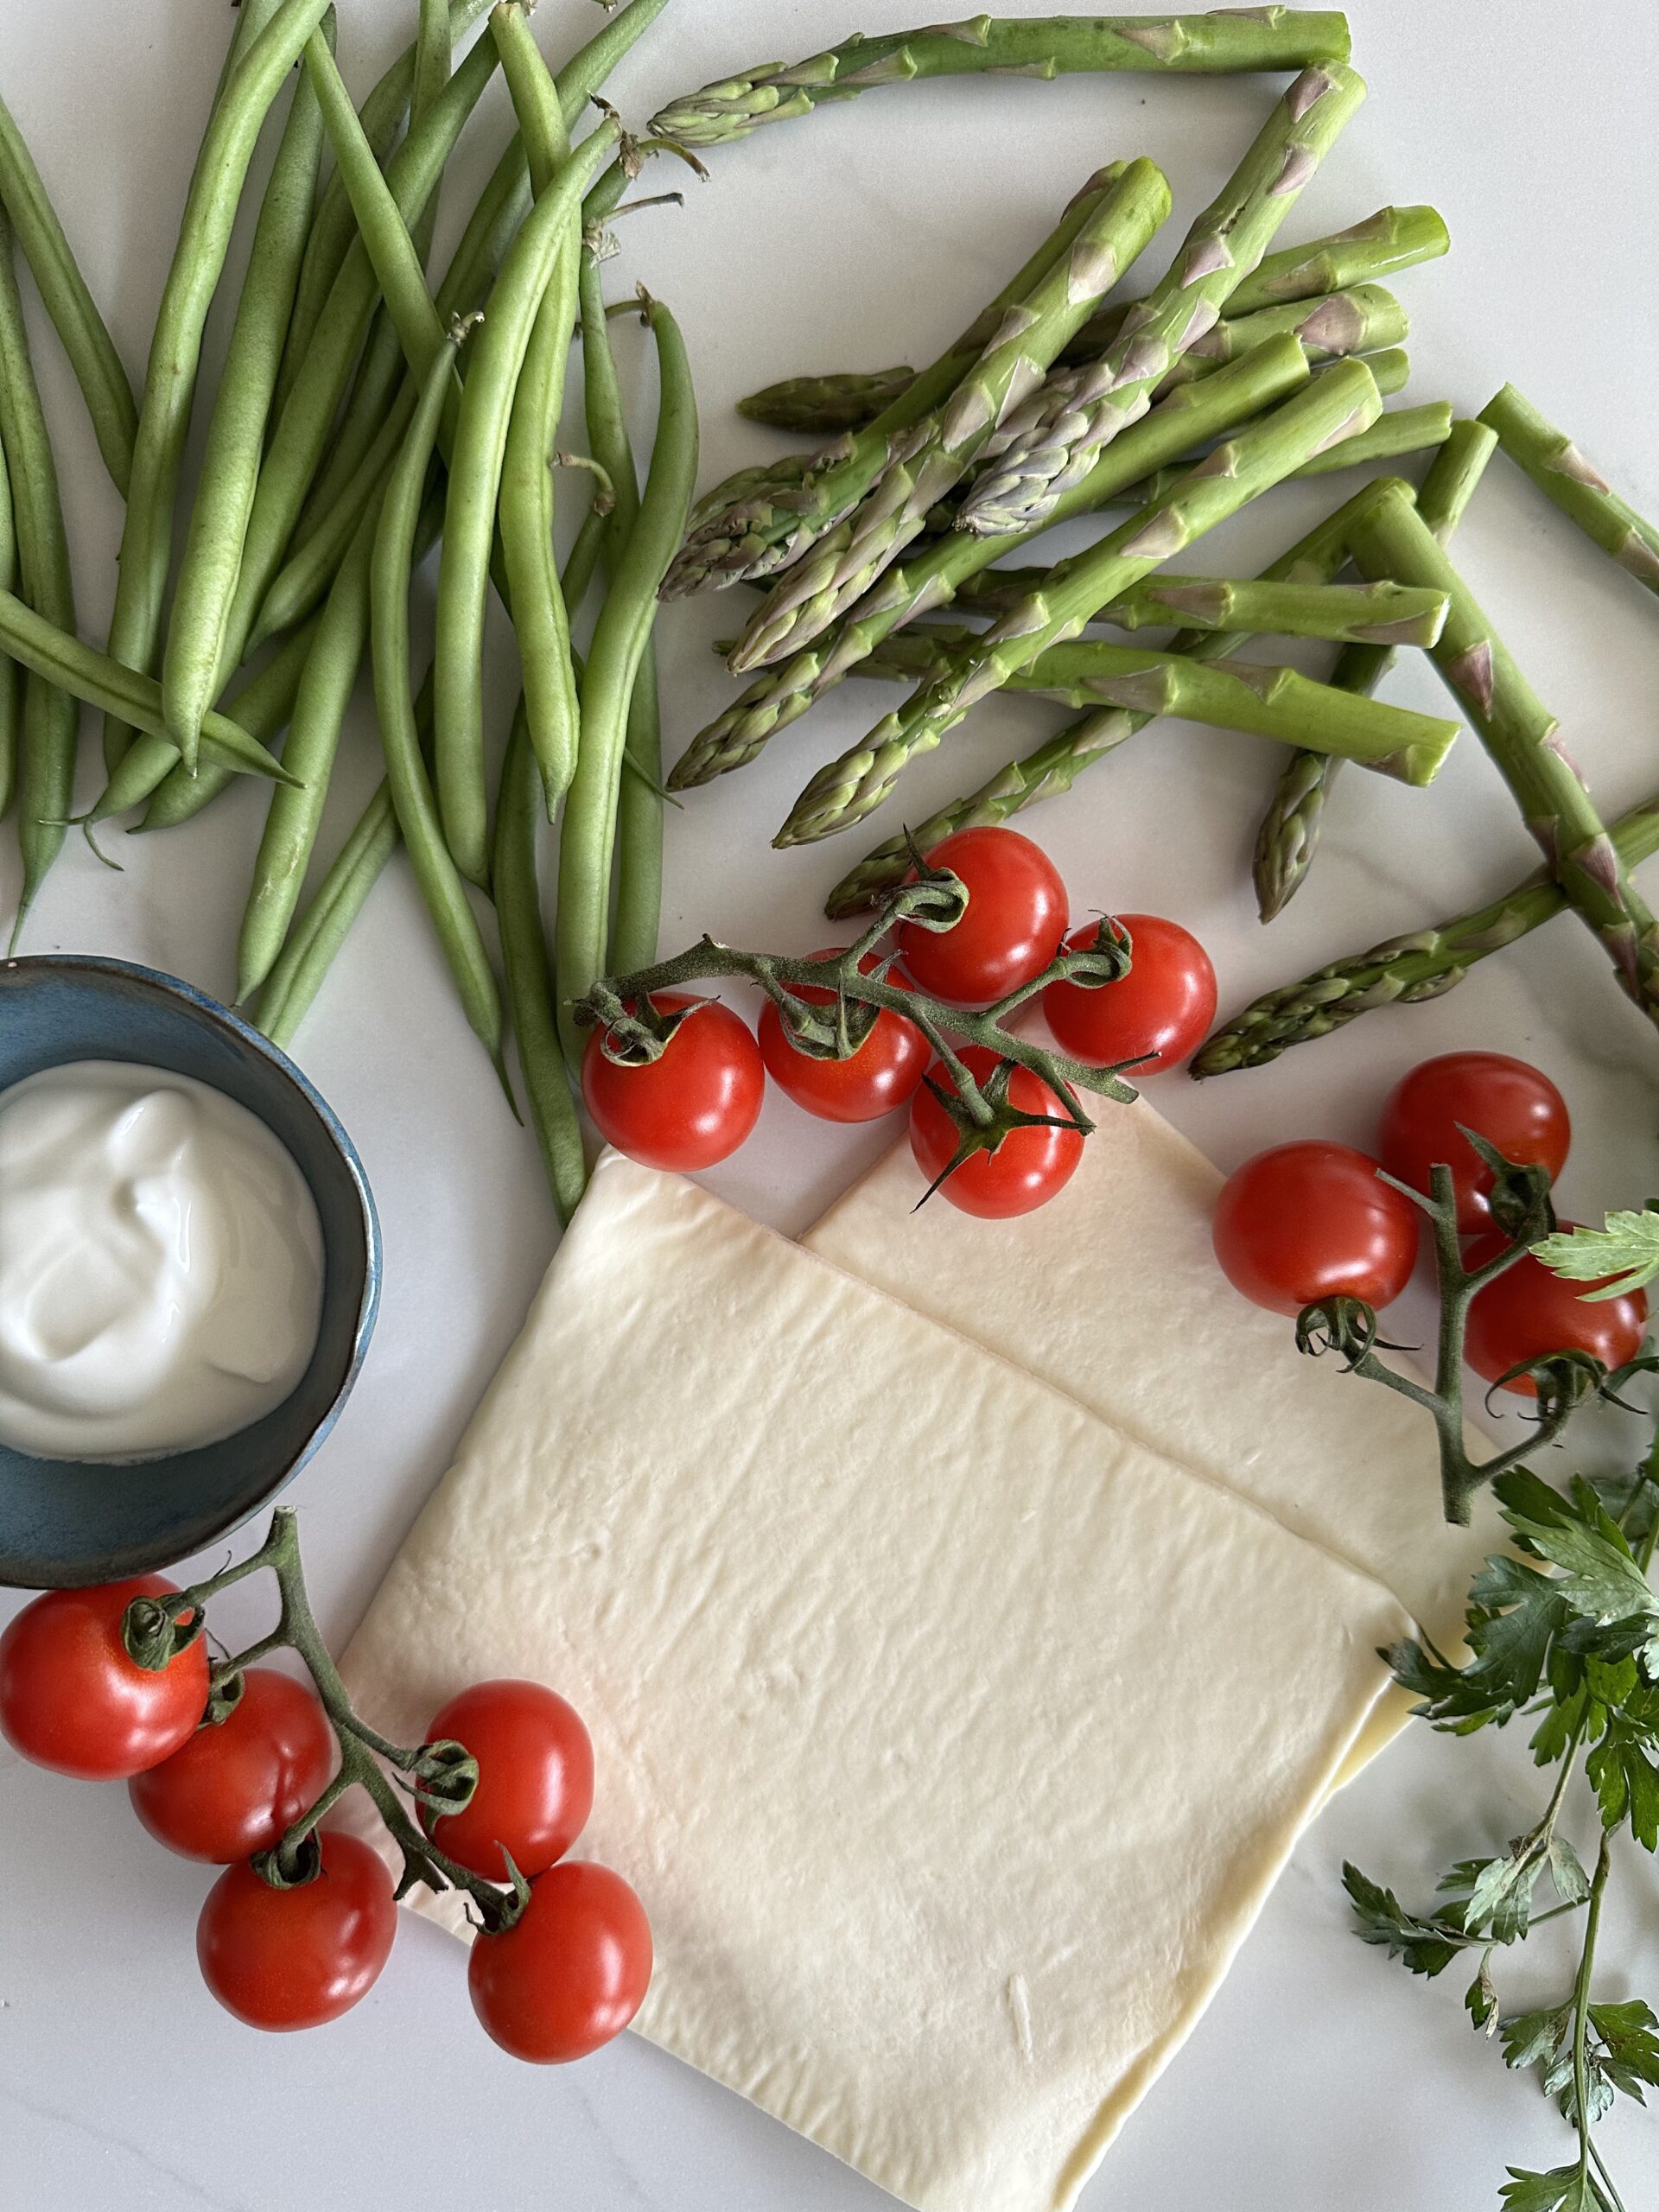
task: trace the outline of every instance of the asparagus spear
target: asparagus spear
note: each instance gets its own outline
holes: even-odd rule
[[[1495,432],[1504,450],[1539,487],[1591,540],[1650,591],[1659,594],[1659,531],[1613,492],[1567,435],[1553,427],[1512,385],[1506,385],[1478,418]]]
[[[1363,79],[1340,63],[1309,68],[1294,80],[1218,199],[1198,218],[1166,277],[1126,320],[1122,333],[1096,362],[1057,374],[1010,425],[1012,443],[973,487],[958,519],[960,527],[984,535],[1032,525],[1051,516],[1058,498],[1085,474],[1104,447],[1141,414],[1175,360],[1212,328],[1241,276],[1254,268],[1325,153],[1365,94]]]
[[[1223,305],[1223,318],[1231,321],[1277,304],[1351,289],[1445,254],[1451,242],[1443,219],[1431,206],[1387,207],[1344,231],[1268,255]],[[866,372],[845,372],[785,379],[737,402],[738,413],[785,432],[827,436],[862,428],[907,386],[914,370],[899,366]],[[1092,315],[1058,356],[1066,365],[1092,359],[1118,336],[1133,302],[1106,306]]]
[[[1020,298],[1011,304],[997,329],[945,403],[916,428],[862,503],[843,521],[823,535],[780,580],[752,619],[730,660],[734,671],[747,670],[817,635],[859,598],[919,532],[931,509],[962,480],[1006,414],[1037,388],[1065,337],[1084,320],[1090,304],[1111,288],[1154,235],[1172,205],[1166,180],[1154,163],[1135,161],[1087,219],[1069,247]]]
[[[1375,420],[1381,404],[1371,373],[1357,360],[1338,363],[1267,417],[1248,427],[1193,467],[1160,502],[1133,517],[1091,549],[1053,572],[1051,586],[998,621],[971,652],[954,658],[947,673],[923,686],[904,709],[885,718],[866,739],[813,777],[774,842],[781,845],[810,842],[851,826],[885,800],[910,758],[933,748],[977,703],[1049,646],[1072,636],[1089,616],[1282,478],[1313,453]]]
[[[1295,470],[1288,480],[1301,480],[1388,459],[1395,459],[1445,443],[1455,418],[1450,403],[1440,402],[1383,414],[1368,429],[1342,442]],[[1141,507],[1160,496],[1198,454],[1192,454],[1125,488],[1113,504]],[[1384,395],[1394,386],[1402,355],[1394,351],[1363,357]]]
[[[955,74],[1007,72],[1046,78],[1073,73],[1126,72],[1222,73],[1300,69],[1313,63],[1345,60],[1351,48],[1346,18],[1338,13],[1267,6],[1246,10],[1164,17],[1053,17],[1013,21],[982,17],[869,37],[860,35],[792,65],[768,62],[671,101],[649,124],[652,134],[702,149],[741,139],[756,128],[810,113],[820,105],[855,96],[874,86]]]
[[[912,861],[911,838],[925,852],[958,828],[1001,823],[1033,803],[1064,793],[1084,768],[1145,728],[1151,716],[1116,709],[1096,709],[1068,724],[1033,753],[1002,767],[975,791],[946,804],[907,833],[884,841],[844,876],[830,893],[825,910],[835,919],[861,911],[902,879]],[[1322,522],[1262,572],[1263,582],[1313,584],[1330,582],[1348,560],[1346,529],[1357,504],[1369,496],[1369,486]],[[1187,631],[1172,640],[1171,649],[1198,660],[1236,654],[1248,640],[1243,633]]]
[[[1442,629],[1449,601],[1443,594],[1387,582],[1352,585],[1193,577],[1159,571],[1131,588],[1091,618],[1131,631],[1152,625],[1183,624],[1198,630],[1297,637],[1384,646],[1433,645]],[[957,594],[957,605],[976,614],[1001,614],[1047,585],[1049,572],[1037,568],[993,569],[969,581]],[[889,656],[888,668],[900,664]]]
[[[1327,965],[1303,980],[1266,993],[1213,1034],[1191,1062],[1190,1073],[1198,1078],[1264,1065],[1289,1047],[1326,1034],[1376,1007],[1420,1002],[1441,996],[1460,982],[1469,968],[1565,911],[1569,902],[1559,882],[1541,869],[1510,892],[1478,910],[1400,937]],[[1659,849],[1659,793],[1617,822],[1608,835],[1618,869],[1626,873]]]
[[[1452,606],[1433,658],[1512,791],[1554,875],[1586,925],[1600,938],[1628,995],[1659,1023],[1659,930],[1611,846],[1584,780],[1561,744],[1559,722],[1539,702],[1481,609],[1417,512],[1410,489],[1398,480],[1383,480],[1350,533],[1354,558],[1363,573],[1429,584],[1448,592]]]
[[[822,376],[801,376],[780,380],[737,401],[736,411],[745,418],[784,431],[828,438],[864,428],[912,385],[916,372],[906,365],[867,372],[841,372]]]
[[[1258,833],[1252,867],[1260,915],[1264,923],[1274,918],[1300,887],[1316,850],[1324,808],[1336,772],[1329,755],[1307,751],[1293,757],[1283,770]],[[1450,427],[1446,441],[1418,493],[1418,511],[1440,545],[1446,544],[1462,517],[1497,443],[1495,435],[1483,425],[1465,420]],[[1331,679],[1336,687],[1366,695],[1374,690],[1394,660],[1393,649],[1358,644],[1339,657]]]
[[[1312,361],[1319,361],[1399,346],[1408,334],[1409,321],[1396,296],[1379,284],[1365,283],[1349,289],[1263,308],[1246,316],[1219,321],[1176,359],[1159,389],[1160,393],[1207,373],[1280,331],[1287,331],[1300,340]]]
[[[900,436],[948,397],[966,369],[975,361],[1007,311],[1064,256],[1124,175],[1128,164],[1117,162],[1095,173],[1071,202],[1055,229],[1010,281],[943,354],[862,431],[810,457],[787,456],[772,469],[742,470],[700,499],[685,543],[671,568],[661,595],[671,598],[690,595],[783,568],[855,505],[890,461]]]
[[[875,591],[835,630],[762,677],[696,738],[670,775],[671,788],[690,788],[754,759],[776,731],[796,720],[883,638],[919,613],[948,604],[967,579],[1026,544],[1037,533],[1028,531],[984,540],[950,532],[922,549],[912,562],[891,568]],[[1306,359],[1296,341],[1281,336],[1209,379],[1178,390],[1131,431],[1055,509],[1055,522],[1092,512],[1118,496],[1127,484],[1211,436],[1224,434],[1308,378]]]
[[[1143,651],[1092,640],[1053,645],[1009,679],[1008,689],[1056,699],[1075,708],[1105,705],[1147,717],[1169,716],[1265,736],[1280,742],[1353,760],[1419,787],[1434,779],[1459,731],[1456,721],[1402,709],[1314,681],[1292,668],[1227,658],[1197,660],[1176,652]],[[960,626],[919,626],[890,639],[860,666],[859,674],[901,681],[932,678],[976,635]]]

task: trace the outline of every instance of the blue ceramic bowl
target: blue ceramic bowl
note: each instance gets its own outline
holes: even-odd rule
[[[62,956],[0,961],[0,1090],[50,1066],[90,1058],[142,1063],[200,1079],[249,1109],[283,1141],[308,1181],[317,1205],[326,1256],[320,1338],[306,1374],[287,1401],[253,1425],[220,1441],[129,1467],[36,1459],[0,1445],[0,1583],[36,1589],[112,1580],[168,1565],[230,1532],[272,1499],[315,1452],[336,1420],[365,1356],[378,1302],[381,1261],[378,1225],[365,1172],[353,1146],[325,1102],[283,1054],[228,1010],[180,981],[136,965],[97,957]]]

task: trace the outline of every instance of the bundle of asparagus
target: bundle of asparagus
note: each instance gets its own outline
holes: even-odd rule
[[[1312,54],[1233,175],[1144,298],[1104,302],[1049,350],[1048,378],[1021,403],[1006,385],[988,396],[978,354],[985,322],[918,376],[906,366],[788,378],[739,403],[747,418],[830,441],[818,451],[743,470],[706,496],[666,588],[676,594],[760,582],[767,595],[725,652],[733,671],[759,677],[683,752],[669,783],[683,791],[741,766],[849,673],[918,680],[912,700],[810,779],[773,842],[784,847],[835,835],[885,802],[910,760],[938,745],[977,701],[1004,686],[1063,699],[1084,710],[1046,744],[867,855],[829,896],[834,917],[864,908],[902,875],[912,851],[969,823],[995,823],[1058,791],[1161,712],[1265,732],[1292,743],[1255,840],[1255,882],[1263,920],[1278,914],[1306,879],[1342,760],[1369,755],[1344,736],[1405,644],[1429,652],[1544,849],[1553,890],[1597,932],[1627,993],[1659,1020],[1659,925],[1630,880],[1631,839],[1605,830],[1580,775],[1444,550],[1497,442],[1629,574],[1659,592],[1659,536],[1510,385],[1473,422],[1440,401],[1377,417],[1377,399],[1405,381],[1404,313],[1378,280],[1446,251],[1446,228],[1432,207],[1392,207],[1307,245],[1270,251],[1274,232],[1364,92],[1342,51]],[[1007,26],[962,26],[849,47],[724,81],[663,111],[658,125],[709,144],[889,79],[999,65],[1027,50]],[[1154,583],[1154,572],[1211,524],[1282,480],[1426,450],[1436,453],[1420,493],[1386,481],[1351,501],[1258,581]],[[1326,687],[1258,669],[1244,699],[1236,650],[1249,634],[1336,634],[1335,607],[1320,600],[1351,563],[1373,582],[1433,590],[1446,610],[1428,626],[1346,638]],[[1298,1018],[1317,1034],[1389,995],[1426,996],[1440,971],[1392,969],[1350,988],[1379,963],[1370,955],[1275,995],[1243,1019],[1254,1041],[1236,1058],[1224,1032],[1198,1072],[1271,1056]],[[1138,512],[1084,553],[1051,569],[1010,564],[1046,526],[1125,505]],[[1187,625],[1160,654],[1070,641],[1098,619],[1131,629],[1160,617]],[[972,392],[973,440],[933,474],[955,379]],[[1428,780],[1445,747],[1402,746],[1367,762]],[[1478,916],[1447,929],[1454,981],[1489,923]],[[1173,31],[1160,47],[1188,68],[1225,49]],[[921,621],[951,603],[986,628]],[[988,314],[1041,276],[1042,252]],[[1076,67],[1077,47],[1056,40],[1051,66]],[[1313,363],[1326,364],[1305,399],[1290,397]],[[1276,39],[1286,25],[1274,11],[1255,11]]]

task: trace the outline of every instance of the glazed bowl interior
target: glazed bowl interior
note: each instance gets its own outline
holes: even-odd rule
[[[310,1457],[338,1417],[365,1354],[378,1303],[380,1263],[378,1223],[363,1167],[349,1139],[324,1102],[287,1058],[226,1009],[176,980],[143,968],[104,959],[63,956],[0,962],[0,1092],[44,1069],[84,1059],[133,1061],[203,1081],[251,1111],[285,1146],[313,1192],[321,1227],[326,1270],[319,1337],[308,1369],[288,1399],[254,1424],[220,1441],[128,1465],[41,1459],[0,1444],[0,1583],[34,1588],[110,1580],[163,1567],[230,1532],[273,1497]]]

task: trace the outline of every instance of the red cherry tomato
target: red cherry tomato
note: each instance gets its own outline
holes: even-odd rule
[[[650,1985],[653,1952],[649,1923],[637,1894],[621,1877],[597,1864],[566,1861],[533,1881],[529,1903],[515,1925],[501,1934],[477,1936],[469,1955],[468,1984],[475,2012],[492,2038],[513,2056],[535,2063],[563,2063],[584,2057],[617,2037],[635,2016]]]
[[[1381,1179],[1374,1160],[1334,1141],[1310,1141],[1287,1144],[1258,1154],[1234,1173],[1220,1193],[1212,1230],[1216,1255],[1230,1281],[1248,1298],[1269,1310],[1293,1316],[1318,1300],[1344,1294],[1382,1308],[1399,1296],[1410,1277],[1419,1243],[1419,1217],[1413,1203]]]
[[[1063,980],[1049,984],[1043,993],[1044,1014],[1057,1043],[1071,1057],[1100,1066],[1135,1059],[1141,1063],[1129,1072],[1135,1080],[1172,1067],[1187,1058],[1206,1034],[1215,1014],[1218,993],[1213,965],[1198,939],[1175,922],[1136,912],[1118,917],[1132,938],[1132,966],[1127,976],[1097,988]],[[1087,949],[1095,943],[1098,929],[1093,925],[1076,931],[1067,941],[1070,949]]]
[[[1469,1310],[1465,1356],[1473,1370],[1490,1383],[1519,1363],[1566,1351],[1586,1351],[1611,1370],[1635,1356],[1641,1347],[1648,1317],[1648,1300],[1641,1290],[1590,1304],[1582,1294],[1601,1286],[1562,1279],[1529,1253],[1477,1294]],[[1475,1270],[1494,1257],[1505,1243],[1494,1230],[1470,1243],[1465,1265]],[[1503,1386],[1516,1395],[1536,1396],[1535,1384],[1522,1376]],[[1577,1225],[1563,1219],[1558,1225],[1564,1233]]]
[[[709,1167],[734,1153],[753,1129],[764,1097],[765,1070],[753,1032],[729,1007],[682,993],[658,993],[652,1002],[661,1013],[695,1008],[677,1027],[657,1060],[634,1067],[607,1058],[601,1030],[591,1033],[583,1052],[581,1085],[588,1110],[605,1140],[644,1165],[682,1173]]]
[[[207,1894],[198,1922],[197,1956],[207,1986],[227,2010],[251,2027],[284,2032],[319,2025],[342,2016],[368,1993],[387,1961],[396,1933],[397,1912],[391,1875],[372,1847],[348,1833],[321,1833],[321,1871],[313,1880],[284,1891],[270,1887],[246,1862],[227,1866]]]
[[[804,1052],[791,1043],[777,1006],[768,999],[759,1020],[759,1045],[766,1069],[785,1094],[807,1112],[834,1123],[856,1123],[880,1118],[906,1103],[918,1088],[929,1058],[928,1043],[915,1025],[885,1009],[879,1013],[868,1035],[849,1060],[821,1059]],[[791,995],[810,1003],[833,1004],[834,991],[816,986],[792,987]],[[868,973],[880,964],[873,954],[861,963],[861,972]],[[899,988],[908,988],[904,978],[895,974],[892,979]]]
[[[157,1671],[139,1667],[128,1654],[122,1639],[122,1619],[131,1599],[174,1593],[178,1586],[161,1576],[149,1575],[77,1590],[54,1590],[38,1597],[16,1615],[0,1637],[0,1731],[16,1751],[35,1764],[83,1779],[124,1779],[167,1758],[192,1734],[206,1707],[210,1664],[200,1637]]]
[[[948,931],[932,931],[912,924],[901,925],[897,939],[902,963],[921,990],[953,1006],[983,1007],[1008,995],[1041,972],[1055,958],[1064,935],[1068,911],[1064,883],[1048,856],[1027,837],[1004,828],[988,826],[963,830],[948,836],[925,855],[930,865],[953,870],[969,892],[969,904],[960,920]]]
[[[224,1722],[199,1728],[170,1758],[131,1779],[128,1790],[138,1818],[152,1837],[183,1856],[225,1866],[273,1847],[289,1826],[315,1802],[334,1770],[337,1746],[322,1708],[312,1689],[274,1669],[249,1669],[241,1699]]]
[[[1075,1127],[1033,1126],[1011,1129],[995,1151],[976,1151],[945,1179],[938,1193],[963,1211],[984,1218],[1006,1218],[1030,1212],[1052,1198],[1068,1181],[1081,1158],[1084,1138]],[[911,1107],[910,1137],[913,1157],[931,1184],[942,1173],[957,1150],[961,1133],[938,1099],[925,1087],[917,1092]],[[1065,1116],[1066,1109],[1052,1090],[1030,1070],[1016,1066],[1009,1084],[1009,1103],[1026,1113]],[[988,1047],[973,1046],[963,1048],[959,1057],[982,1088],[996,1065],[997,1055]],[[944,1064],[937,1061],[929,1073],[948,1091],[956,1087]]]
[[[420,1807],[421,1822],[441,1850],[470,1871],[494,1882],[509,1879],[504,1849],[522,1875],[537,1877],[562,1858],[578,1837],[592,1809],[594,1763],[588,1733],[575,1708],[554,1691],[533,1681],[495,1680],[470,1687],[444,1706],[430,1722],[426,1740],[453,1739],[461,1742],[479,1763],[479,1781],[470,1802],[458,1813],[434,1815]]]
[[[1422,1063],[1401,1079],[1384,1103],[1378,1141],[1379,1155],[1390,1173],[1415,1190],[1429,1192],[1431,1166],[1442,1162],[1452,1168],[1460,1231],[1471,1234],[1491,1226],[1490,1198],[1494,1179],[1460,1131],[1471,1128],[1513,1162],[1546,1166],[1553,1182],[1565,1163],[1570,1142],[1570,1121],[1562,1096],[1548,1077],[1522,1061],[1496,1052],[1471,1051],[1446,1054]]]

